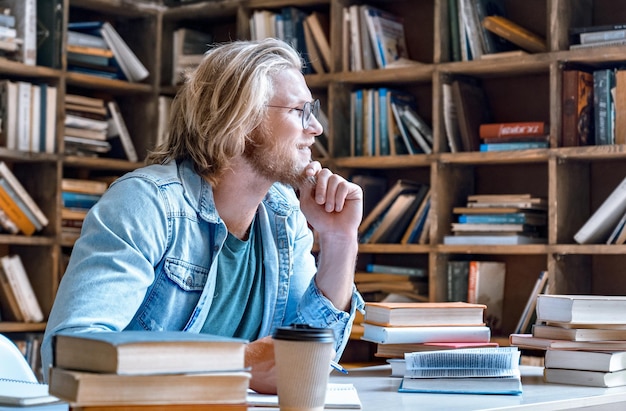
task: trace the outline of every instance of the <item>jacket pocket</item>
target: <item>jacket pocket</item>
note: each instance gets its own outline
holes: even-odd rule
[[[182,289],[186,291],[202,291],[209,275],[209,270],[203,267],[197,266],[180,260],[172,259],[167,259],[164,265],[164,271],[168,278]]]

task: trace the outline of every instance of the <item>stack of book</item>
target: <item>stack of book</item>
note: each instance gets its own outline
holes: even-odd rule
[[[17,254],[1,256],[0,258],[0,311],[4,320],[23,322],[41,322],[44,318],[42,311],[27,273],[20,256]]]
[[[428,274],[426,269],[417,267],[408,267],[396,265],[378,264],[367,264],[364,271],[357,271],[355,274],[355,285],[359,291],[367,301],[381,301],[391,294],[402,296],[413,301],[428,301]]]
[[[69,22],[68,27],[68,70],[71,71],[113,79],[122,79],[132,82],[139,82],[149,77],[149,72],[125,41],[110,23],[101,21],[89,21],[87,22]]]
[[[618,46],[626,44],[626,24],[615,24],[611,25],[599,25],[570,28],[570,49],[590,48],[595,47]]]
[[[229,410],[246,410],[246,396],[250,375],[244,368],[244,353],[246,342],[242,340],[211,335],[172,331],[124,331],[120,332],[101,332],[74,334],[65,333],[55,336],[54,367],[50,370],[49,383],[49,393],[69,402],[72,406],[87,410],[91,407],[167,405],[181,408],[203,405],[230,405]]]
[[[545,198],[534,196],[530,194],[488,194],[486,195],[469,195],[466,206],[453,208],[453,213],[458,215],[458,220],[451,225],[452,235],[444,236],[444,244],[517,244],[546,243],[545,229],[547,224],[547,202]]]
[[[89,209],[97,202],[108,187],[107,183],[103,181],[81,179],[63,178],[61,184],[63,204],[61,226],[63,240],[68,243],[72,243],[79,237],[84,218]]]
[[[411,94],[397,90],[385,88],[368,88],[351,91],[351,143],[350,150],[352,156],[379,156],[427,153],[432,153],[433,141],[433,134],[430,124],[418,113],[416,101],[416,97]]]
[[[520,351],[515,347],[489,347],[485,348],[471,348],[440,352],[422,352],[410,353],[406,355],[406,369],[398,392],[433,393],[482,394],[507,394],[518,395],[522,393],[522,387],[519,367]]]
[[[549,128],[546,122],[540,121],[534,121],[532,122],[492,123],[485,123],[480,125],[479,129],[479,133],[482,143],[479,148],[483,152],[493,151],[520,150],[549,147]]]
[[[104,99],[72,94],[66,94],[65,99],[66,115],[64,132],[65,150],[67,154],[94,155],[98,153],[108,153],[111,149],[111,144],[107,141],[108,123],[108,115]]]
[[[561,295],[538,295],[537,300],[536,311],[538,323],[534,325],[531,334],[511,334],[510,339],[511,344],[524,349],[541,349],[546,350],[544,361],[544,378],[546,382],[589,386],[608,387],[626,385],[626,321],[623,316],[626,305],[626,296]]]
[[[372,210],[363,220],[359,228],[360,243],[400,243],[405,244],[421,242],[427,232],[428,213],[430,206],[430,186],[408,180],[401,179],[394,184]]]
[[[387,358],[403,358],[404,354],[416,351],[448,349],[466,346],[485,345],[490,345],[491,330],[483,321],[485,305],[460,302],[442,303],[416,302],[366,302],[362,339],[377,344],[377,356]]]

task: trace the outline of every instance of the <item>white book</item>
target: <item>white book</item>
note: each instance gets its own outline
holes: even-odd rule
[[[45,134],[42,138],[44,139],[43,148],[43,152],[51,154],[55,152],[56,146],[56,131],[57,119],[56,115],[57,111],[57,102],[58,90],[56,86],[46,85],[45,122],[46,125],[45,130]]]
[[[48,219],[26,190],[8,167],[3,161],[0,161],[0,176],[4,177],[22,201],[26,204],[33,214],[41,224],[42,226],[46,226],[49,221]]]
[[[388,327],[365,323],[363,323],[364,331],[362,339],[368,341],[383,344],[418,343],[447,342],[489,342],[491,334],[489,326],[450,326]]]
[[[626,178],[624,178],[591,216],[578,231],[574,236],[574,240],[580,244],[585,244],[605,242],[611,232],[622,216],[626,211]]]
[[[129,82],[138,82],[145,79],[149,76],[149,72],[119,34],[110,23],[104,22],[102,26],[101,33],[103,37],[113,52],[119,65]]]
[[[21,81],[17,81],[18,89],[18,100],[17,145],[16,149],[22,151],[29,151],[30,147],[31,112],[31,83]]]
[[[33,152],[38,152],[39,150],[41,134],[41,118],[42,114],[41,105],[41,90],[40,86],[36,84],[31,84],[31,102],[30,107],[31,111],[30,116],[31,120],[30,129],[29,148],[28,151]]]
[[[626,309],[626,296],[581,295],[571,295],[543,294],[538,296],[536,309],[538,321],[542,321],[565,322],[573,324],[621,324],[625,323],[623,314]]]
[[[107,104],[109,110],[118,135],[119,135],[124,151],[129,161],[134,162],[138,162],[138,156],[128,130],[125,123],[118,105],[114,100],[110,100]]]
[[[0,263],[14,291],[17,300],[24,315],[26,322],[39,322],[43,321],[44,317],[27,274],[25,270],[19,255],[16,254],[12,255],[6,255],[0,258]]]

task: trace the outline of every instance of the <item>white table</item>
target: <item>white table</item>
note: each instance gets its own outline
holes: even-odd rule
[[[521,366],[523,394],[519,396],[507,395],[426,394],[422,393],[397,393],[401,378],[390,377],[390,366],[382,365],[350,370],[347,376],[334,371],[331,375],[331,381],[335,383],[353,383],[357,389],[364,411],[402,411],[443,410],[447,411],[462,410],[566,410],[580,408],[617,411],[626,408],[626,386],[606,389],[601,388],[543,383],[542,377],[543,367]]]

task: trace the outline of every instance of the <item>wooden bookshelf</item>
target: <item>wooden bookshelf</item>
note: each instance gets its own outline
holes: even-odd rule
[[[404,16],[410,58],[422,64],[405,67],[359,72],[342,71],[342,9],[356,2],[349,0],[227,0],[198,2],[177,6],[165,6],[162,1],[100,0],[64,0],[64,21],[106,19],[112,22],[151,73],[148,79],[136,84],[67,72],[65,57],[62,68],[32,67],[0,58],[0,77],[57,85],[59,98],[56,154],[32,154],[0,149],[0,159],[6,161],[50,219],[50,225],[32,237],[0,235],[1,251],[21,254],[44,312],[49,313],[62,272],[62,255],[71,252],[71,245],[61,242],[60,178],[120,175],[141,165],[120,160],[63,155],[62,121],[64,117],[63,96],[67,93],[113,96],[118,100],[141,160],[156,142],[159,95],[173,95],[171,50],[173,31],[183,26],[212,32],[217,42],[250,38],[250,15],[257,9],[279,10],[286,5],[327,14],[330,19],[330,40],[333,62],[330,73],[308,75],[307,80],[315,97],[320,99],[330,121],[329,148],[332,158],[326,162],[346,176],[361,172],[385,176],[390,184],[399,178],[410,178],[433,186],[429,243],[425,245],[369,244],[360,247],[359,265],[371,262],[416,264],[429,269],[429,301],[443,301],[446,297],[446,261],[467,258],[503,261],[507,264],[504,310],[504,332],[512,332],[540,270],[549,271],[551,293],[626,294],[626,280],[621,271],[626,264],[626,246],[575,244],[572,236],[626,174],[626,146],[556,147],[561,130],[561,72],[569,63],[595,67],[616,65],[626,58],[626,46],[569,51],[568,28],[585,25],[626,23],[626,10],[610,0],[533,0],[525,2],[504,1],[509,17],[547,39],[549,52],[472,61],[451,61],[448,0],[375,0],[372,5]],[[470,75],[482,80],[496,121],[543,120],[550,124],[550,145],[549,149],[487,153],[472,152],[448,153],[442,106],[442,83],[445,75]],[[350,92],[358,87],[379,87],[406,89],[416,96],[420,114],[432,125],[434,136],[433,154],[374,157],[349,157]],[[546,244],[517,246],[452,246],[441,243],[444,236],[449,233],[453,207],[461,205],[468,194],[506,193],[527,192],[548,198],[548,239]],[[32,332],[33,325],[0,322],[0,332]]]

